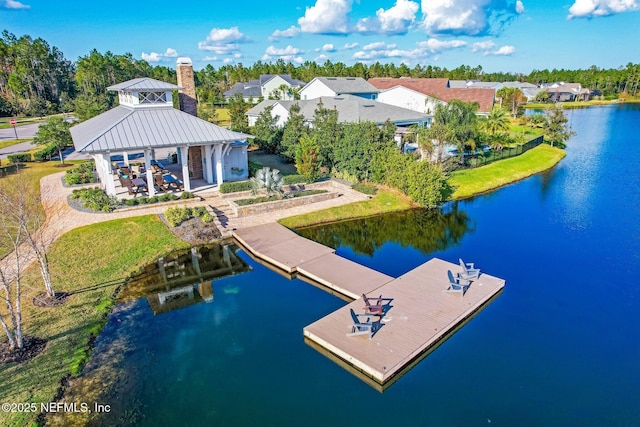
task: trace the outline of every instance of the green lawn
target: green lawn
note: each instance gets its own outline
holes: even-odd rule
[[[48,339],[48,343],[44,352],[27,364],[0,365],[0,394],[5,402],[51,402],[60,384],[61,379],[70,374],[77,375],[89,355],[90,338],[99,334],[114,303],[114,294],[118,288],[131,273],[169,251],[189,246],[173,235],[157,217],[153,215],[105,222],[76,229],[63,235],[51,246],[49,254],[52,272],[57,290],[73,293],[64,305],[46,309],[34,307],[31,302],[34,294],[41,292],[42,285],[34,265],[29,269],[24,283],[28,285],[23,299],[24,333]],[[24,426],[33,421],[36,414],[27,414],[0,412],[0,426]]]
[[[398,211],[408,209],[415,206],[410,199],[396,191],[382,189],[371,199],[366,201],[358,202],[300,215],[284,218],[279,221],[282,225],[291,228],[295,228],[329,222],[365,217],[390,212]]]
[[[519,156],[500,161],[478,168],[452,172],[448,178],[448,182],[454,190],[452,199],[463,199],[495,189],[502,186],[525,178],[548,169],[558,163],[566,154],[564,150],[543,144]]]
[[[582,108],[594,106],[608,105],[620,103],[622,101],[616,100],[591,100],[587,101],[563,102],[558,103],[564,108]],[[538,109],[542,110],[555,107],[553,103],[528,103],[524,104],[524,108],[531,109]],[[632,99],[627,102],[634,102]]]

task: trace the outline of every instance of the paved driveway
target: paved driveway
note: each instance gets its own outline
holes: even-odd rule
[[[7,140],[16,139],[16,131],[19,139],[30,139],[34,137],[37,131],[40,124],[38,123],[34,123],[15,127],[15,133],[13,127],[5,128],[0,130],[0,141]]]

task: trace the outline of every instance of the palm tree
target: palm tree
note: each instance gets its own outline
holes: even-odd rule
[[[504,109],[503,109],[498,106],[494,106],[494,107],[486,119],[482,124],[483,128],[488,134],[492,136],[498,133],[505,132],[509,129],[510,121]]]

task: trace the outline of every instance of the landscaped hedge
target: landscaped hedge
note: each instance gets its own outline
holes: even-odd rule
[[[11,163],[21,163],[30,162],[32,161],[32,157],[30,153],[15,153],[17,154],[12,154],[7,156],[8,161]]]
[[[189,192],[182,192],[180,196],[177,196],[174,194],[167,193],[162,195],[149,197],[145,196],[139,198],[127,199],[122,199],[121,203],[127,206],[133,206],[151,204],[163,202],[173,201],[181,199],[187,199],[194,198],[193,194]]]
[[[41,150],[34,152],[33,155],[34,161],[42,162],[51,160],[51,157],[58,152],[57,148],[53,145],[49,146],[48,146]]]
[[[220,186],[220,193],[231,193],[236,192],[247,191],[252,189],[252,181],[239,181],[237,182],[223,182]]]
[[[371,184],[359,183],[357,183],[352,185],[353,189],[367,195],[375,195],[377,192],[377,188],[375,185]]]
[[[170,224],[174,227],[178,226],[183,222],[195,217],[199,217],[205,223],[213,222],[213,218],[206,209],[207,208],[201,206],[196,208],[184,207],[183,208],[177,207],[169,208],[164,212],[165,217]]]

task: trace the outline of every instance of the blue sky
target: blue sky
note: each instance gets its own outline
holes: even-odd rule
[[[472,66],[481,65],[485,71],[529,72],[534,69],[555,68],[586,68],[592,65],[607,68],[640,62],[639,34],[640,20],[640,0],[371,0],[280,0],[276,2],[258,1],[119,1],[100,1],[0,0],[0,26],[18,36],[25,34],[43,38],[61,50],[67,58],[74,61],[94,48],[101,52],[130,53],[151,63],[174,67],[177,56],[190,56],[197,70],[209,63],[216,68],[226,63],[249,65],[258,60],[274,61],[279,58],[296,63],[309,60],[321,63],[328,59],[351,64],[359,61],[368,64],[374,61],[429,65],[452,68],[463,64]]]

